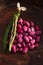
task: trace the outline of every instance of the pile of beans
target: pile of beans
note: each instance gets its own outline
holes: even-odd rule
[[[33,22],[33,21],[28,22],[30,21],[26,21],[21,18],[20,18],[17,24],[17,32],[14,42],[12,46],[12,50],[14,53],[19,52],[24,53],[24,54],[28,52],[28,50],[32,50],[37,47],[39,46],[40,37],[41,31],[38,25],[37,27]]]

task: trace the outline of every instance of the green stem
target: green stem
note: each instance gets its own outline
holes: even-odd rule
[[[12,45],[16,36],[16,34],[17,22],[20,15],[20,12],[18,13],[14,16],[15,18],[15,26],[13,31],[14,33],[14,35],[11,35],[10,41],[9,44],[9,51],[11,51]],[[13,23],[14,25],[14,22]],[[13,27],[12,28],[13,30]]]

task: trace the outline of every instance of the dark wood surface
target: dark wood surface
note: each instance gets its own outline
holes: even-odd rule
[[[15,2],[21,2],[31,4],[37,6],[41,8],[43,8],[43,0],[0,0],[0,4],[12,5],[10,4],[14,5]]]
[[[27,7],[27,11],[23,13],[22,11],[20,18],[21,17],[24,19],[29,20],[29,19],[33,21],[34,21],[35,24],[39,25],[42,31],[41,39],[40,44],[40,46],[32,51],[30,51],[26,54],[25,55],[21,54],[16,53],[18,54],[15,54],[5,53],[3,50],[3,46],[2,41],[3,35],[6,28],[9,23],[12,16],[15,11],[15,6],[11,7],[6,7],[6,9],[2,10],[0,13],[0,65],[2,64],[3,65],[43,65],[43,9],[41,9],[37,7],[30,5],[29,6],[26,4],[27,5],[23,4]]]

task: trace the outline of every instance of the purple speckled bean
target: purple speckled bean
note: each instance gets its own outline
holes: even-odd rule
[[[39,27],[40,26],[36,26],[33,21],[28,22],[30,21],[26,21],[21,18],[20,18],[17,25],[17,33],[16,37],[12,46],[12,50],[14,53],[19,52],[21,52],[25,54],[25,52],[26,54],[29,49],[33,50],[34,48],[39,46],[40,36],[41,32],[42,33]]]

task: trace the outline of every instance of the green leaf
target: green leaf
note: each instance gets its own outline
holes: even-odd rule
[[[3,42],[2,40],[4,47],[4,51],[6,48],[6,44],[8,37],[9,32],[11,28],[13,21],[14,20],[11,20],[4,33],[3,40]]]

